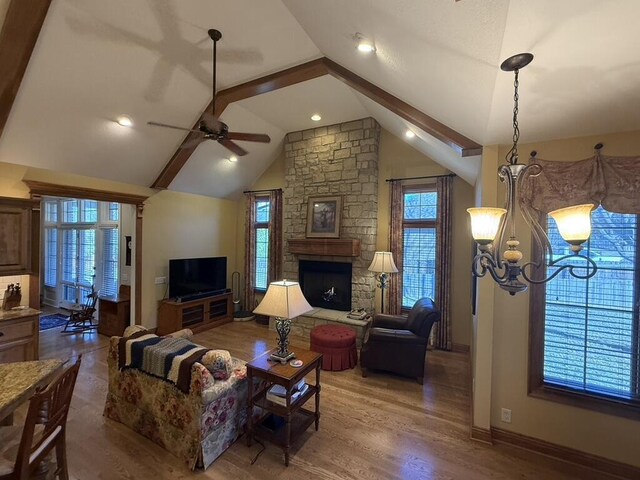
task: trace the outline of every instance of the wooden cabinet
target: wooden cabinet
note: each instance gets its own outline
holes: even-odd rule
[[[37,238],[32,236],[39,230],[39,225],[33,225],[35,217],[32,212],[34,208],[39,208],[39,202],[34,200],[0,197],[0,276],[29,274],[36,269],[38,246]]]
[[[160,302],[158,315],[158,335],[165,335],[187,327],[195,332],[202,331],[211,328],[233,321],[233,305],[231,292],[219,295],[211,296],[195,300],[179,302],[168,300],[163,300]]]
[[[127,296],[121,296],[109,296],[99,297],[98,303],[99,307],[99,312],[98,333],[108,336],[122,336],[126,327],[130,325],[130,298]]]
[[[40,312],[30,308],[21,310],[0,311],[0,363],[17,362],[21,361],[36,360],[39,358],[39,316]]]

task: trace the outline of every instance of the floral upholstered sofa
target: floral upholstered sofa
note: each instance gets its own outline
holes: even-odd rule
[[[209,370],[197,362],[192,365],[189,393],[185,394],[173,384],[135,369],[119,369],[119,337],[111,337],[108,355],[108,391],[104,412],[105,416],[126,425],[185,461],[192,470],[197,467],[206,468],[234,442],[242,432],[246,421],[246,409],[247,387],[245,362],[235,358],[231,359],[231,376],[226,380],[215,380]]]

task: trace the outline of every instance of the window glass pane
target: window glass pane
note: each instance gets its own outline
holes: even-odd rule
[[[404,250],[402,278],[403,285],[402,306],[411,308],[417,300],[424,297],[435,298],[436,258],[436,228],[404,228]]]
[[[58,202],[54,200],[49,201],[45,201],[44,204],[45,216],[45,222],[53,223],[57,223],[58,219],[58,214],[57,216],[58,208]]]
[[[119,203],[115,202],[110,202],[109,205],[109,214],[108,216],[110,221],[118,221],[120,217],[120,207]]]
[[[77,230],[73,229],[64,229],[62,232],[62,271],[63,275],[62,276],[63,281],[74,283],[76,282],[77,259]]]
[[[63,223],[77,223],[79,218],[78,213],[78,209],[79,209],[77,200],[65,200],[62,202],[63,214]]]
[[[90,286],[94,284],[95,280],[95,229],[84,229],[79,231],[79,244],[78,279],[79,283],[86,286]]]
[[[46,286],[55,287],[57,282],[57,236],[58,232],[57,228],[45,228],[45,261],[44,282]]]
[[[103,245],[102,284],[100,290],[100,295],[117,295],[118,290],[119,239],[117,228],[108,228],[102,230],[103,234]]]
[[[256,203],[256,221],[260,223],[265,223],[269,221],[270,211],[270,204],[269,200],[257,200]]]
[[[637,299],[634,288],[636,282],[635,255],[637,216],[619,214],[608,212],[600,207],[592,215],[593,226],[592,235],[583,252],[596,262],[598,270],[594,277],[586,280],[576,279],[565,271],[546,285],[546,301],[544,355],[544,382],[590,392],[623,397],[638,397],[638,392],[633,377],[638,361],[634,339],[638,335],[634,325],[634,306]],[[549,219],[548,224],[549,237],[557,258],[569,250],[559,234],[555,222]]]
[[[256,246],[255,250],[256,254],[255,271],[255,287],[257,288],[266,290],[267,286],[268,260],[269,254],[269,232],[268,228],[258,228],[256,231]]]
[[[404,220],[434,220],[437,216],[437,192],[415,192],[405,193],[404,198]]]
[[[78,300],[77,296],[78,290],[76,287],[67,285],[63,285],[63,300],[68,301],[66,302],[76,303]]]
[[[81,200],[81,222],[90,223],[96,223],[98,220],[98,202],[91,200]]]

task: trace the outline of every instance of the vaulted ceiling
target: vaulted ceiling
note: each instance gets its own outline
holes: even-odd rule
[[[640,64],[637,51],[640,34],[634,23],[640,13],[638,0],[603,2],[596,0],[460,0],[326,0],[313,2],[305,0],[164,1],[146,0],[53,0],[0,140],[0,161],[27,165],[148,186],[152,184],[184,139],[183,133],[145,125],[150,120],[191,127],[211,100],[211,43],[206,30],[217,27],[224,34],[218,49],[218,87],[223,89],[325,56],[480,145],[506,143],[510,140],[513,76],[499,70],[500,61],[516,52],[531,51],[536,60],[521,73],[520,125],[524,142],[640,129]],[[200,144],[168,188],[230,199],[253,183],[280,152],[286,132],[319,126],[310,120],[311,113],[320,112],[325,125],[371,115],[398,137],[409,127],[417,133],[411,145],[473,184],[479,167],[479,157],[460,157],[460,153],[333,77],[325,76],[230,104],[220,117],[232,130],[270,134],[270,145],[238,142],[251,153],[234,164],[227,161],[230,153],[214,141]],[[374,40],[377,53],[365,57],[357,52],[353,36],[357,31]],[[134,128],[122,128],[112,121],[123,113],[133,118]],[[9,0],[0,0],[0,19],[4,18]]]

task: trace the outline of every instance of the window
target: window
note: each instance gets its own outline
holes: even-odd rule
[[[270,203],[268,197],[260,197],[255,200],[256,216],[256,221],[254,225],[255,233],[255,289],[266,291],[267,287],[269,252],[269,230],[270,208]]]
[[[116,295],[119,288],[119,231],[120,205],[115,202],[100,202],[93,200],[63,199],[45,199],[43,205],[44,248],[44,268],[43,277],[45,302],[58,307],[62,303],[83,303],[93,287],[103,295]]]
[[[425,297],[435,299],[436,291],[436,229],[438,209],[438,197],[435,187],[414,187],[406,188],[403,193],[403,259],[402,282],[402,308],[411,308],[418,299]]]
[[[568,395],[585,406],[607,410],[606,403],[620,415],[621,405],[626,404],[634,408],[640,417],[639,362],[638,290],[640,269],[638,254],[638,216],[612,213],[600,207],[592,213],[592,235],[584,250],[598,265],[598,271],[592,278],[585,280],[577,279],[565,271],[540,289],[541,293],[532,295],[532,301],[543,303],[543,308],[532,316],[532,329],[537,323],[543,326],[543,337],[533,334],[533,338],[542,338],[542,345],[533,345],[532,357],[541,357],[542,362],[534,362],[541,371],[531,373],[533,392],[544,393],[546,388],[556,393]],[[547,225],[550,239],[556,257],[568,250],[558,231],[554,221],[549,220]],[[551,267],[547,273],[554,273]]]

